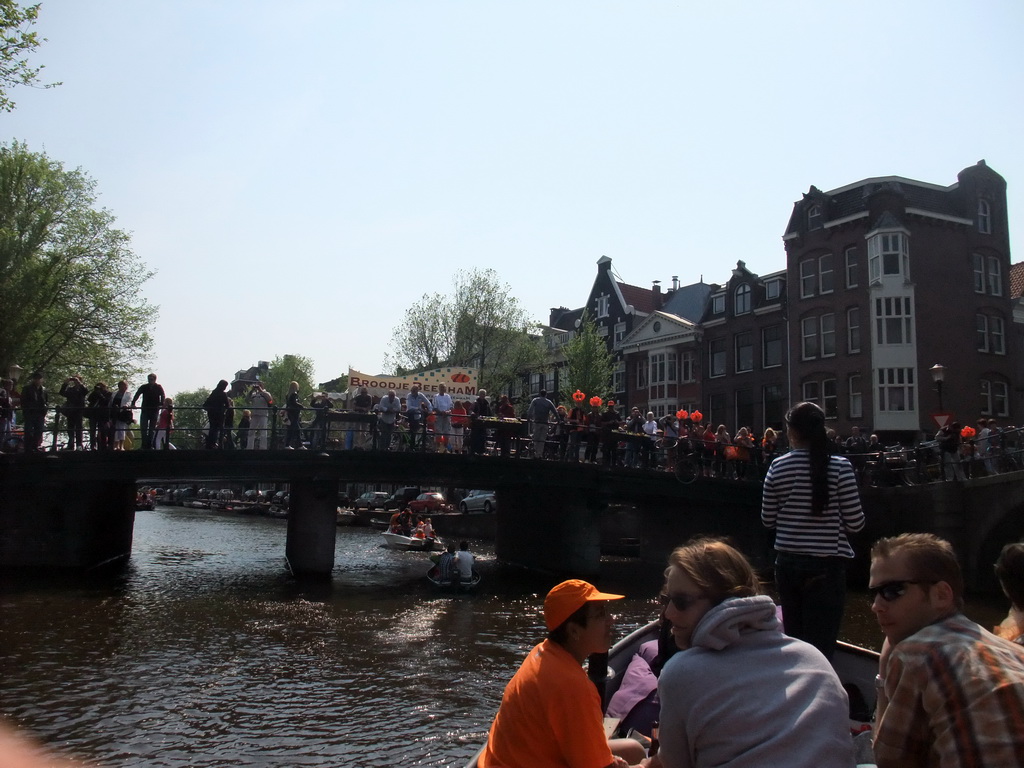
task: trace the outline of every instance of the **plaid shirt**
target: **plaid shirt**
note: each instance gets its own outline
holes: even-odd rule
[[[987,766],[1024,766],[1024,648],[996,637],[959,613],[927,627],[895,645],[883,676],[889,703],[876,728],[874,751],[878,768],[925,766],[947,768],[983,768]]]

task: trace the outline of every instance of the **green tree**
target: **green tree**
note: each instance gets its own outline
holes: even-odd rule
[[[27,54],[35,52],[42,41],[31,28],[37,21],[40,4],[23,7],[13,0],[0,0],[0,111],[13,111],[16,105],[8,96],[8,89],[21,85],[45,88],[55,87],[61,83],[40,84],[38,75],[44,66],[30,67]]]
[[[285,354],[274,359],[270,364],[268,372],[262,377],[264,385],[274,398],[275,404],[283,409],[291,380],[299,384],[300,397],[304,402],[307,406],[310,395],[315,388],[313,383],[314,365],[311,359],[300,355]]]
[[[543,366],[545,357],[536,324],[532,323],[508,284],[502,281],[493,269],[459,271],[454,279],[454,291],[450,296],[426,295],[403,315],[403,322],[393,330],[392,354],[388,362],[398,374],[444,366],[472,367],[478,369],[478,384],[495,392],[504,391],[526,371]]]
[[[108,211],[95,208],[95,183],[80,170],[69,171],[43,154],[30,152],[23,143],[0,144],[0,283],[3,287],[3,300],[0,304],[0,367],[18,363],[28,370],[43,370],[53,382],[73,372],[113,380],[141,372],[153,343],[147,329],[151,327],[158,311],[141,295],[142,285],[153,276],[130,248],[130,235],[113,227],[114,217]]]
[[[209,388],[201,388],[196,390],[180,392],[173,397],[175,423],[171,438],[171,442],[179,449],[198,449],[204,447],[204,435],[208,427],[208,423],[205,412],[202,407],[210,392]]]
[[[575,335],[565,347],[566,363],[561,381],[561,398],[563,403],[573,403],[572,395],[577,389],[585,393],[588,399],[596,395],[604,399],[608,396],[614,372],[614,361],[607,348],[606,340],[598,333],[598,326],[585,310]]]

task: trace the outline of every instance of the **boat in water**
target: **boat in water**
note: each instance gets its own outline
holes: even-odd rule
[[[601,695],[605,713],[605,731],[610,737],[634,735],[620,731],[622,720],[606,716],[609,704],[622,684],[629,666],[640,647],[647,642],[658,640],[663,630],[661,620],[656,620],[635,630],[614,644],[608,653],[591,656],[588,660],[587,673]],[[838,640],[832,664],[849,696],[851,733],[870,729],[870,722],[876,704],[875,678],[879,668],[879,653]],[[467,764],[464,768],[477,768],[478,759],[484,750],[483,746]],[[635,726],[640,735],[649,733],[657,714],[651,711],[652,721],[644,731],[643,726]],[[630,712],[630,720],[636,720]]]
[[[440,574],[440,570],[437,565],[433,565],[426,573],[426,578],[435,586],[441,589],[464,592],[473,590],[481,582],[481,574],[475,569],[472,570],[472,578],[468,580],[441,579]]]
[[[434,538],[422,538],[411,536],[406,536],[401,534],[388,532],[382,532],[380,536],[384,537],[386,546],[391,549],[403,551],[431,551],[435,549],[442,549],[443,545],[440,539]]]

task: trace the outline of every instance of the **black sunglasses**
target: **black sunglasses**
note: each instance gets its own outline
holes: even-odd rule
[[[673,595],[663,593],[659,595],[659,601],[662,606],[666,606],[670,603],[679,611],[685,611],[701,600],[708,599],[703,596],[696,596],[683,594]]]
[[[908,585],[915,584],[933,584],[937,583],[933,581],[917,580],[900,580],[896,581],[890,581],[875,587],[869,587],[868,590],[872,603],[877,596],[881,596],[886,602],[892,602],[901,597],[906,593]]]

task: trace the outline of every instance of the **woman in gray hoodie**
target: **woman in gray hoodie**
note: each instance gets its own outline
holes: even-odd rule
[[[666,664],[659,679],[661,764],[669,768],[728,766],[732,768],[855,766],[850,728],[848,698],[835,671],[822,654],[810,644],[784,635],[771,597],[762,594],[756,574],[742,553],[721,540],[702,538],[676,549],[670,556],[662,598],[674,641],[680,649]]]

